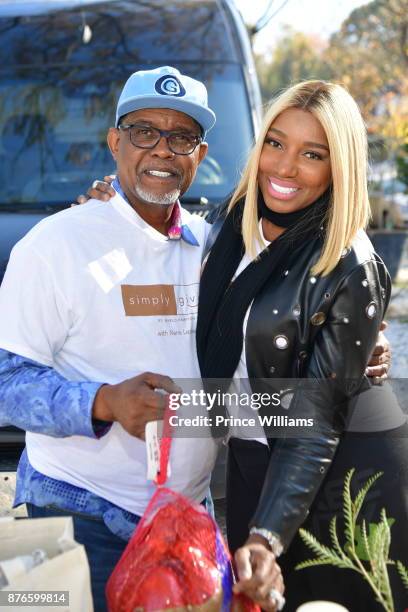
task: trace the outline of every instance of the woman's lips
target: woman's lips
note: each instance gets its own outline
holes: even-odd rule
[[[271,196],[277,199],[286,201],[292,199],[296,196],[300,189],[300,188],[293,185],[287,182],[275,179],[268,179],[268,191]]]

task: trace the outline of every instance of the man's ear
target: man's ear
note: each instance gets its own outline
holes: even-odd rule
[[[107,136],[107,143],[113,157],[116,161],[119,148],[120,136],[120,131],[116,128],[110,127]]]
[[[207,154],[208,150],[208,145],[206,142],[202,142],[199,146],[199,152],[198,163],[201,163]]]

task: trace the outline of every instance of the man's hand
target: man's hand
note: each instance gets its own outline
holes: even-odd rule
[[[111,187],[111,183],[112,183],[115,177],[114,175],[105,176],[103,181],[97,180],[94,181],[91,186],[88,190],[86,195],[81,194],[77,198],[77,202],[71,205],[72,206],[79,204],[84,204],[91,198],[103,201],[109,201],[109,199],[115,195],[115,190]]]
[[[381,324],[377,342],[366,369],[366,375],[370,377],[377,378],[381,381],[387,378],[389,369],[391,364],[391,347],[386,337],[382,332],[387,328],[387,324],[384,320]]]
[[[253,535],[249,537],[244,546],[237,550],[234,557],[237,574],[239,581],[234,585],[233,590],[235,594],[244,593],[256,603],[265,611],[275,612],[278,608],[277,601],[271,595],[271,590],[274,589],[283,596],[284,584],[280,568],[275,559],[274,555],[270,550],[265,539],[257,535]]]
[[[167,376],[147,372],[114,385],[103,385],[97,393],[94,401],[92,418],[109,422],[118,421],[129,434],[144,440],[146,423],[150,421],[155,421],[163,419],[167,399],[167,395],[156,391],[157,388],[169,393],[181,394],[181,389]]]

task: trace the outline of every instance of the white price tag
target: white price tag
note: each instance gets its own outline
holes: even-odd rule
[[[147,459],[147,480],[155,480],[160,467],[160,443],[163,431],[163,420],[158,421],[151,421],[146,424],[145,431],[145,435]],[[170,460],[168,461],[167,478],[169,478],[171,474]]]
[[[145,431],[145,435],[147,458],[147,480],[153,480],[156,478],[160,465],[160,434],[162,433],[163,421],[150,421],[146,424]]]

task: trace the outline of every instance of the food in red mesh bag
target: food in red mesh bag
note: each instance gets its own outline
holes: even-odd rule
[[[143,517],[108,582],[106,590],[109,612],[122,612],[172,610],[190,610],[208,612],[226,611],[231,609],[235,612],[256,612],[260,609],[244,596],[232,596],[233,578],[230,555],[218,526],[202,506],[166,488],[160,488],[155,493]]]

